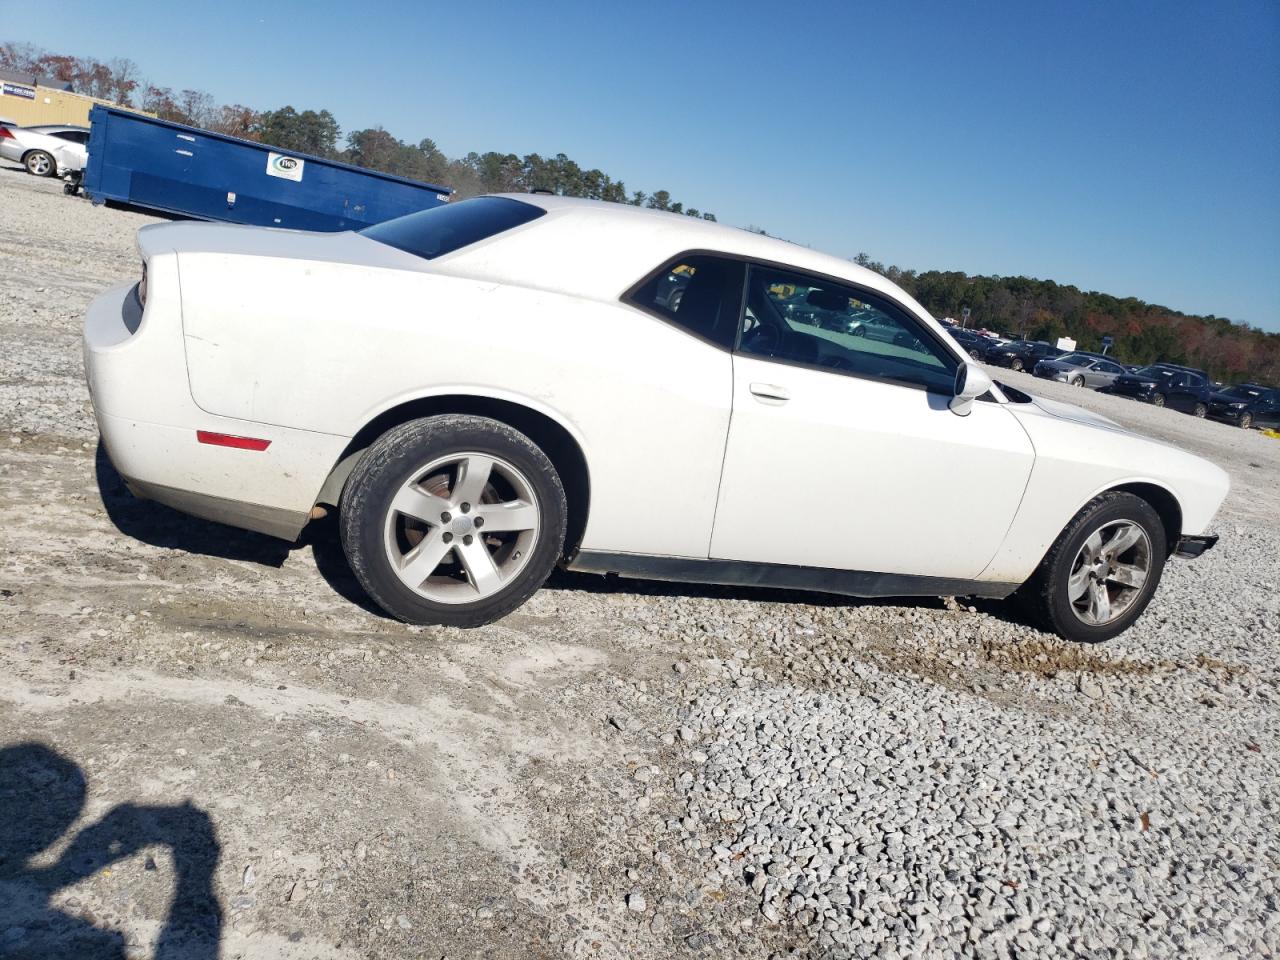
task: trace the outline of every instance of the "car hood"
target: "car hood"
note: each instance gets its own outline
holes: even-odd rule
[[[1127,374],[1117,377],[1116,384],[1139,385],[1143,386],[1150,385],[1154,385],[1158,382],[1155,378],[1130,374]]]
[[[1246,406],[1254,402],[1251,398],[1243,398],[1219,392],[1215,392],[1210,395],[1210,401],[1217,403],[1229,405],[1238,403]]]
[[[1074,404],[1033,396],[1031,406],[1035,406],[1045,413],[1058,418],[1094,427],[1116,431],[1128,432],[1124,427],[1112,420],[1083,408]]]

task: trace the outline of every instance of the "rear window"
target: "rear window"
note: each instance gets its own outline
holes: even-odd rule
[[[538,207],[507,198],[481,197],[432,208],[377,224],[360,231],[362,235],[426,259],[434,259],[543,216],[546,211]]]

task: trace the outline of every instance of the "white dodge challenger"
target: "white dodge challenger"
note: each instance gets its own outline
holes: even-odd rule
[[[148,226],[138,233],[143,278],[103,293],[89,308],[83,336],[87,379],[106,452],[134,494],[213,520],[294,540],[310,518],[336,507],[344,550],[363,588],[388,613],[414,623],[479,625],[509,614],[541,586],[554,566],[643,578],[810,589],[854,596],[1017,595],[1044,625],[1067,638],[1103,641],[1130,626],[1152,598],[1167,557],[1198,555],[1217,541],[1208,528],[1229,487],[1221,468],[1072,406],[1036,399],[991,382],[920,305],[883,277],[833,256],[706,221],[607,203],[523,194],[481,197],[392,220],[356,233],[320,234],[195,223]]]

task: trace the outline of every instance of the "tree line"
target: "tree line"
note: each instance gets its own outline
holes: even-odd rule
[[[883,265],[862,252],[853,261],[879,273],[901,286],[935,316],[960,318],[965,307],[970,308],[969,326],[1028,339],[1056,342],[1059,337],[1072,337],[1080,350],[1101,351],[1103,336],[1110,336],[1114,343],[1106,352],[1124,362],[1143,364],[1162,361],[1203,368],[1215,379],[1233,382],[1253,380],[1280,386],[1280,333],[1271,333],[1213,315],[1191,315],[1135,298],[1120,298],[1051,281],[1024,277],[972,276],[960,271],[918,271]]]
[[[155,86],[143,79],[137,65],[126,59],[103,61],[51,53],[28,44],[0,43],[0,66],[72,84],[77,91],[141,109],[165,119],[423,181],[451,186],[461,199],[483,193],[548,190],[558,194],[625,203],[715,220],[714,215],[673,200],[668,191],[631,191],[598,169],[585,169],[564,154],[548,157],[495,152],[471,153],[451,160],[428,138],[409,144],[380,127],[350,131],[345,137],[329,110],[297,110],[292,105],[263,111],[239,104],[218,104],[207,92]],[[1161,360],[1201,367],[1219,380],[1256,380],[1280,385],[1280,336],[1215,316],[1190,315],[1134,298],[1120,298],[1050,281],[1021,277],[973,276],[957,271],[919,271],[884,265],[861,253],[853,261],[877,271],[904,288],[935,316],[959,317],[966,306],[971,310],[970,325],[1021,337],[1053,341],[1065,335],[1075,339],[1081,349],[1100,350],[1103,336],[1114,338],[1109,353],[1126,362],[1147,363]]]
[[[493,152],[475,153],[450,160],[430,138],[408,144],[380,127],[350,131],[344,138],[336,118],[327,110],[298,110],[290,105],[263,111],[240,104],[218,104],[208,92],[156,86],[146,81],[134,61],[118,58],[107,61],[54,54],[27,43],[1,43],[0,67],[70,84],[78,92],[149,112],[160,118],[279,147],[292,152],[305,153],[426,182],[449,185],[460,199],[484,193],[546,190],[562,195],[626,203],[713,220],[715,215],[674,200],[668,191],[629,191],[623,181],[614,179],[597,169],[585,169],[562,153],[552,157]]]

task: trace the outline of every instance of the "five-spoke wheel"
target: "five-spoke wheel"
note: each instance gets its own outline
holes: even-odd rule
[[[1123,615],[1130,605],[1141,593],[1150,572],[1152,555],[1150,539],[1144,529],[1135,522],[1120,520],[1108,523],[1096,530],[1086,539],[1076,556],[1068,582],[1068,596],[1077,615],[1085,624],[1104,625]]]
[[[345,552],[358,579],[378,606],[409,622],[473,626],[497,620],[523,603],[545,580],[562,552],[568,509],[560,479],[550,460],[529,438],[498,421],[476,416],[446,415],[415,420],[390,430],[369,447],[346,482],[340,507],[340,526]]]
[[[1128,628],[1144,610],[1159,582],[1168,553],[1165,525],[1150,503],[1132,493],[1114,490],[1094,498],[1080,510],[1048,551],[1034,575],[1018,592],[1018,597],[1034,620],[1067,639],[1090,642],[1104,641]]]
[[[491,596],[518,575],[527,562],[539,531],[538,501],[531,483],[517,467],[502,459],[469,451],[434,460],[404,483],[391,502],[385,518],[384,543],[391,566],[404,584],[426,598],[442,603],[463,603]]]

